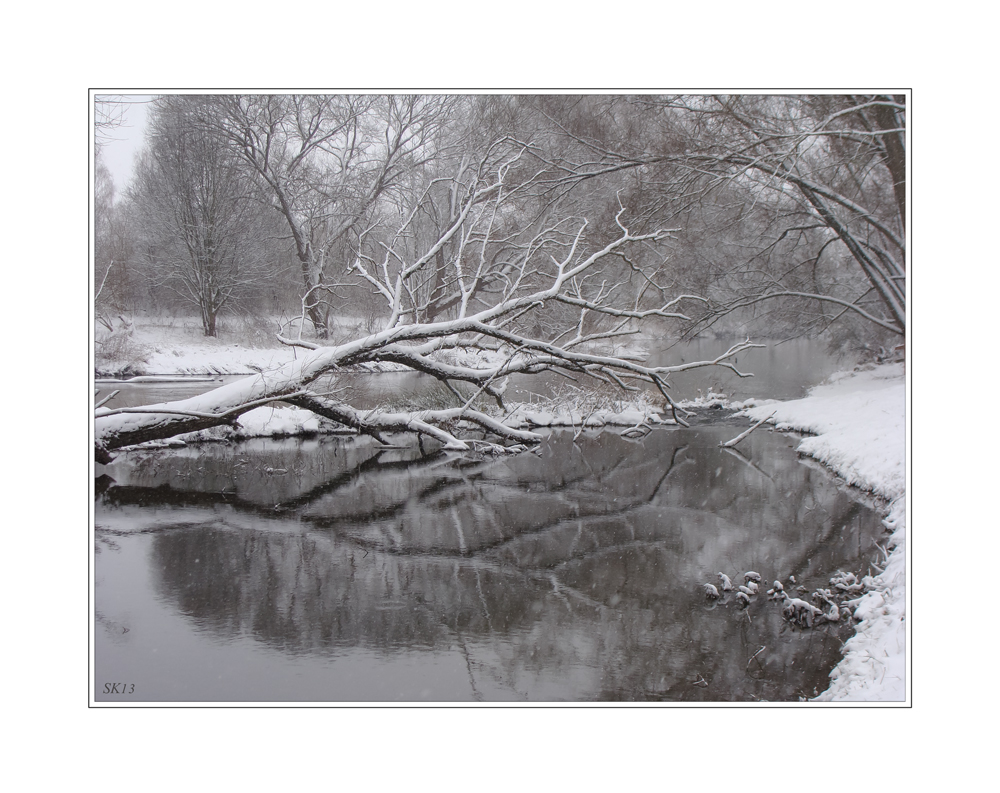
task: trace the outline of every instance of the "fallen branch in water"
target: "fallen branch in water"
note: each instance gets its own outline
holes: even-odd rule
[[[113,392],[95,404],[95,410],[108,402],[116,396],[121,390],[114,390]]]
[[[147,407],[129,407],[112,410],[99,414],[100,418],[123,414],[138,414],[175,415],[208,419],[223,419],[234,413],[241,413],[279,401],[291,401],[298,397],[310,395],[308,391],[298,391],[291,394],[274,396],[244,403],[236,407],[219,412],[203,412],[191,410],[181,410],[164,407],[151,406]],[[110,399],[109,395],[101,404]]]
[[[451,188],[452,219],[428,245],[415,248],[417,216],[437,213],[436,194],[429,189],[417,201],[388,244],[367,229],[352,244],[357,255],[349,270],[384,301],[388,319],[366,335],[336,343],[280,338],[298,351],[293,360],[193,397],[157,405],[96,411],[94,422],[95,460],[109,462],[113,450],[233,423],[242,413],[277,400],[317,413],[380,440],[384,433],[406,432],[437,439],[449,450],[468,451],[473,444],[454,435],[468,426],[517,444],[539,444],[543,435],[515,429],[471,407],[478,397],[491,397],[505,413],[504,386],[509,376],[557,373],[575,379],[583,377],[633,395],[644,382],[657,388],[680,426],[683,412],[667,394],[669,377],[697,368],[721,367],[747,378],[731,361],[744,351],[758,346],[746,339],[715,358],[668,366],[653,366],[604,353],[593,344],[640,330],[632,326],[645,318],[687,319],[673,308],[694,297],[682,295],[655,308],[643,308],[644,286],[633,292],[631,270],[620,270],[618,262],[633,247],[667,243],[675,230],[663,229],[634,234],[626,224],[626,206],[620,202],[609,241],[600,248],[586,219],[572,216],[520,221],[534,201],[548,202],[549,183],[542,171],[513,166],[529,152],[521,143],[505,138],[487,144],[476,162],[466,159],[452,178],[435,180],[436,186]],[[309,390],[318,380],[364,364],[394,364],[433,377],[456,398],[459,408],[406,412],[369,411],[316,396]],[[586,415],[575,432],[606,424]],[[320,338],[327,337],[325,324],[313,321]],[[460,394],[457,384],[469,385],[472,395]],[[434,283],[432,300],[424,294]]]
[[[762,419],[757,422],[747,430],[735,438],[729,441],[720,444],[720,447],[725,448],[729,448],[733,447],[752,433],[755,429],[775,415],[777,411],[775,411],[768,416]]]
[[[749,669],[750,664],[760,653],[766,649],[766,646],[761,646],[759,650],[753,654],[747,663],[747,669]]]

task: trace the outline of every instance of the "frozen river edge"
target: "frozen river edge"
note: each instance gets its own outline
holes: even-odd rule
[[[833,376],[828,383],[811,389],[806,398],[784,402],[766,401],[744,410],[743,414],[756,421],[775,413],[771,421],[777,429],[810,432],[797,449],[826,465],[847,482],[887,500],[883,524],[893,532],[885,548],[890,551],[885,571],[875,577],[876,587],[868,592],[856,609],[857,633],[844,645],[844,657],[831,673],[831,686],[814,700],[824,702],[903,702],[906,698],[906,405],[905,379],[902,364],[891,364]]]

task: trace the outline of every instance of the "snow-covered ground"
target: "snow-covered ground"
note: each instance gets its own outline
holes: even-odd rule
[[[798,449],[827,465],[848,482],[886,499],[889,504],[884,524],[892,533],[885,547],[891,551],[884,572],[874,578],[875,586],[864,595],[854,613],[859,622],[856,635],[845,644],[843,659],[831,674],[831,687],[815,699],[822,701],[904,701],[906,696],[906,463],[905,380],[902,364],[891,364],[833,376],[827,384],[813,388],[806,398],[785,402],[761,401],[745,408],[745,415],[756,421],[775,413],[772,421],[778,429],[791,429],[813,433],[802,441]]]
[[[133,319],[129,325],[119,324],[111,335],[99,325],[96,333],[97,349],[95,369],[99,377],[175,375],[244,375],[275,369],[303,353],[278,341],[276,335],[281,324],[278,318],[263,319],[252,325],[244,321],[243,325],[229,328],[222,322],[218,337],[205,337],[199,318],[146,317]],[[441,360],[456,365],[499,365],[507,359],[500,353],[452,350],[439,353]],[[341,318],[331,330],[331,344],[366,335],[362,323],[357,319]],[[363,363],[362,368],[371,371],[400,371],[408,369],[398,363]],[[289,338],[295,338],[296,328],[285,326],[282,332]],[[304,337],[308,341],[317,341],[307,333]]]
[[[227,330],[223,322],[218,337],[205,337],[198,318],[136,317],[127,324],[117,323],[112,334],[99,324],[95,330],[96,350],[95,367],[99,375],[110,375],[122,372],[132,375],[191,375],[250,374],[257,370],[275,367],[292,359],[293,351],[276,340],[275,335],[278,326]]]

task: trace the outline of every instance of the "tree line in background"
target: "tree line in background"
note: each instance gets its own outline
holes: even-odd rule
[[[108,329],[138,311],[199,314],[206,336],[218,335],[220,315],[303,317],[295,342],[326,340],[344,315],[371,330],[454,321],[538,286],[553,274],[524,264],[544,256],[570,273],[578,251],[606,251],[543,308],[526,302],[504,317],[505,332],[556,345],[572,327],[580,338],[619,331],[627,323],[650,317],[676,338],[710,330],[767,338],[824,334],[843,346],[899,344],[905,332],[905,102],[900,95],[589,96],[173,95],[154,100],[145,143],[128,188],[118,197],[98,149],[95,174],[96,315]],[[97,122],[115,124],[114,106],[104,106]]]

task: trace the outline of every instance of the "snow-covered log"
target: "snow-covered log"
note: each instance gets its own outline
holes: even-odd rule
[[[652,274],[634,280],[637,263],[626,254],[639,246],[651,246],[670,237],[669,229],[635,234],[623,223],[624,208],[616,215],[616,235],[591,244],[586,218],[564,218],[556,222],[520,219],[509,197],[532,188],[536,176],[514,181],[508,174],[525,151],[508,142],[495,143],[473,168],[465,160],[449,187],[457,199],[454,219],[432,244],[415,253],[410,226],[420,206],[415,206],[391,236],[369,241],[362,234],[351,270],[384,299],[389,317],[381,331],[326,347],[299,337],[279,339],[301,351],[296,360],[188,399],[138,408],[98,409],[95,415],[95,458],[106,463],[113,449],[236,422],[241,414],[265,404],[281,401],[304,408],[381,440],[383,432],[414,432],[434,437],[451,450],[469,447],[456,433],[464,423],[509,442],[534,443],[542,436],[506,425],[502,414],[493,417],[471,406],[477,396],[486,395],[502,409],[507,376],[555,371],[577,378],[586,377],[634,393],[642,382],[654,385],[671,409],[668,376],[702,366],[723,366],[744,377],[729,360],[753,345],[747,339],[711,360],[656,367],[601,352],[600,343],[638,332],[638,322],[650,318],[686,318],[675,309],[686,296],[651,304],[647,294]],[[376,362],[395,362],[438,379],[456,396],[456,408],[406,412],[362,411],[318,391],[317,381],[344,368]],[[461,382],[477,390],[465,398],[454,386]],[[452,306],[447,319],[440,319],[442,303]],[[428,298],[426,283],[437,283],[435,293]]]

